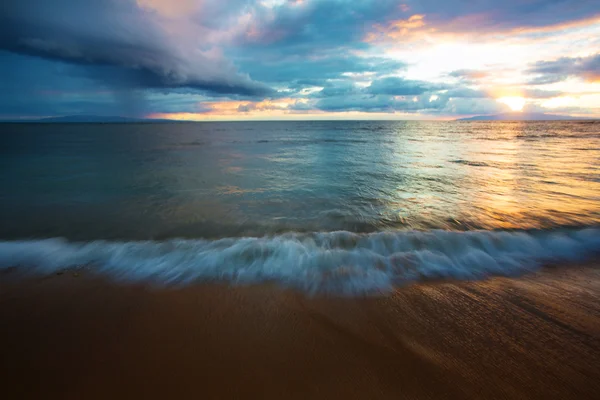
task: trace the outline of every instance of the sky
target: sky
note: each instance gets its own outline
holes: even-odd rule
[[[4,0],[0,5],[0,119],[23,119],[70,115],[101,115],[192,120],[341,119],[451,119],[466,116],[507,112],[538,112],[585,117],[600,117],[600,0],[259,0]]]

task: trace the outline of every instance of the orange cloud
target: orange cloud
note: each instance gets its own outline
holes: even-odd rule
[[[283,99],[255,101],[226,101],[204,102],[200,103],[201,108],[208,110],[203,112],[195,113],[183,112],[185,113],[157,113],[149,115],[148,118],[157,119],[192,120],[208,120],[218,118],[240,119],[244,118],[263,117],[273,117],[296,113],[289,107],[299,102],[303,102],[303,99],[281,98]]]
[[[274,100],[250,101],[234,101],[208,102],[202,103],[203,107],[207,107],[210,109],[209,113],[221,113],[260,112],[278,110],[288,110],[290,105],[295,103],[297,99],[285,98]]]
[[[412,16],[406,20],[400,20],[392,22],[390,27],[395,31],[401,35],[407,34],[409,30],[420,28],[425,25],[424,19],[424,15],[417,14]]]
[[[432,23],[431,21],[425,22],[425,15],[416,14],[407,19],[396,20],[384,25],[377,24],[373,26],[373,31],[368,33],[364,38],[365,42],[378,42],[394,41],[401,38],[415,40],[434,38],[444,40],[454,40],[462,38],[493,38],[557,32],[600,24],[600,14],[594,15],[583,19],[543,26],[531,26],[503,28],[491,25],[492,16],[485,13],[477,13],[458,17],[449,21]]]
[[[199,113],[194,113],[183,112],[179,113],[154,113],[146,116],[146,118],[151,119],[166,119],[178,121],[196,121],[201,120],[207,118],[203,118],[203,114]]]
[[[405,113],[397,111],[393,113],[383,112],[378,113],[355,111],[344,111],[328,112],[316,109],[296,110],[288,108],[288,106],[307,101],[303,99],[284,98],[272,101],[246,102],[240,101],[202,102],[201,107],[209,111],[194,113],[154,113],[145,117],[152,119],[165,119],[183,121],[222,121],[245,120],[341,120],[349,119],[364,120],[411,120],[422,119],[422,115],[418,113]],[[452,117],[439,116],[435,117],[428,115],[427,119],[447,119]],[[248,107],[248,111],[240,111],[240,107]]]
[[[355,111],[325,112],[318,110],[310,110],[309,112],[297,113],[290,112],[284,113],[259,114],[249,115],[243,113],[239,113],[235,115],[220,114],[190,113],[158,113],[147,116],[147,118],[158,119],[166,119],[182,121],[223,121],[246,120],[349,120],[416,120],[423,119],[423,115],[418,113],[403,113],[399,112],[391,113],[376,113]],[[427,115],[427,120],[450,120],[455,118],[455,116],[435,116]]]
[[[413,33],[419,30],[425,26],[425,20],[424,22],[425,15],[419,14],[415,14],[408,18],[408,19],[392,21],[387,26],[375,25],[375,32],[368,33],[364,40],[367,42],[372,42],[382,38],[387,38],[396,39]]]
[[[586,72],[583,72],[581,76],[583,77],[586,82],[593,83],[600,83],[600,71],[590,71]]]
[[[514,34],[544,33],[556,32],[569,29],[585,27],[591,25],[600,23],[600,15],[595,15],[584,19],[560,23],[551,25],[536,27],[521,27],[512,29],[507,33]]]

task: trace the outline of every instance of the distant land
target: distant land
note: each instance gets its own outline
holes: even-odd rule
[[[23,123],[154,123],[177,122],[181,122],[167,119],[155,119],[135,118],[116,116],[77,115],[73,115],[71,116],[63,116],[34,119],[20,120],[5,120],[0,122]]]
[[[584,118],[561,115],[557,115],[541,113],[532,113],[515,112],[511,113],[506,113],[491,115],[482,115],[458,119],[455,121],[491,121],[495,120],[514,121],[546,121],[569,120],[590,120],[595,118]]]

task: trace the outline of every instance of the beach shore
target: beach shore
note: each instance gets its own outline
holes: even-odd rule
[[[594,399],[600,392],[600,269],[597,261],[587,265],[546,269],[538,273],[518,278],[497,278],[473,282],[442,282],[412,285],[378,297],[345,298],[315,297],[269,285],[233,287],[222,284],[201,284],[178,288],[160,288],[141,284],[119,285],[89,272],[68,271],[54,276],[15,279],[10,272],[0,276],[0,369],[4,399],[198,398],[202,399],[267,398],[286,399],[439,399],[460,398],[485,399]]]

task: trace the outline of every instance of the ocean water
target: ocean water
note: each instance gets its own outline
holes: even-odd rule
[[[0,124],[0,269],[15,266],[40,273],[52,273],[65,267],[88,266],[119,280],[148,280],[168,284],[221,280],[237,283],[272,281],[313,292],[326,291],[351,294],[385,290],[416,280],[441,278],[476,279],[492,275],[518,275],[548,263],[580,261],[597,256],[600,251],[600,122],[455,122],[325,121],[321,122],[260,122],[139,124]]]

